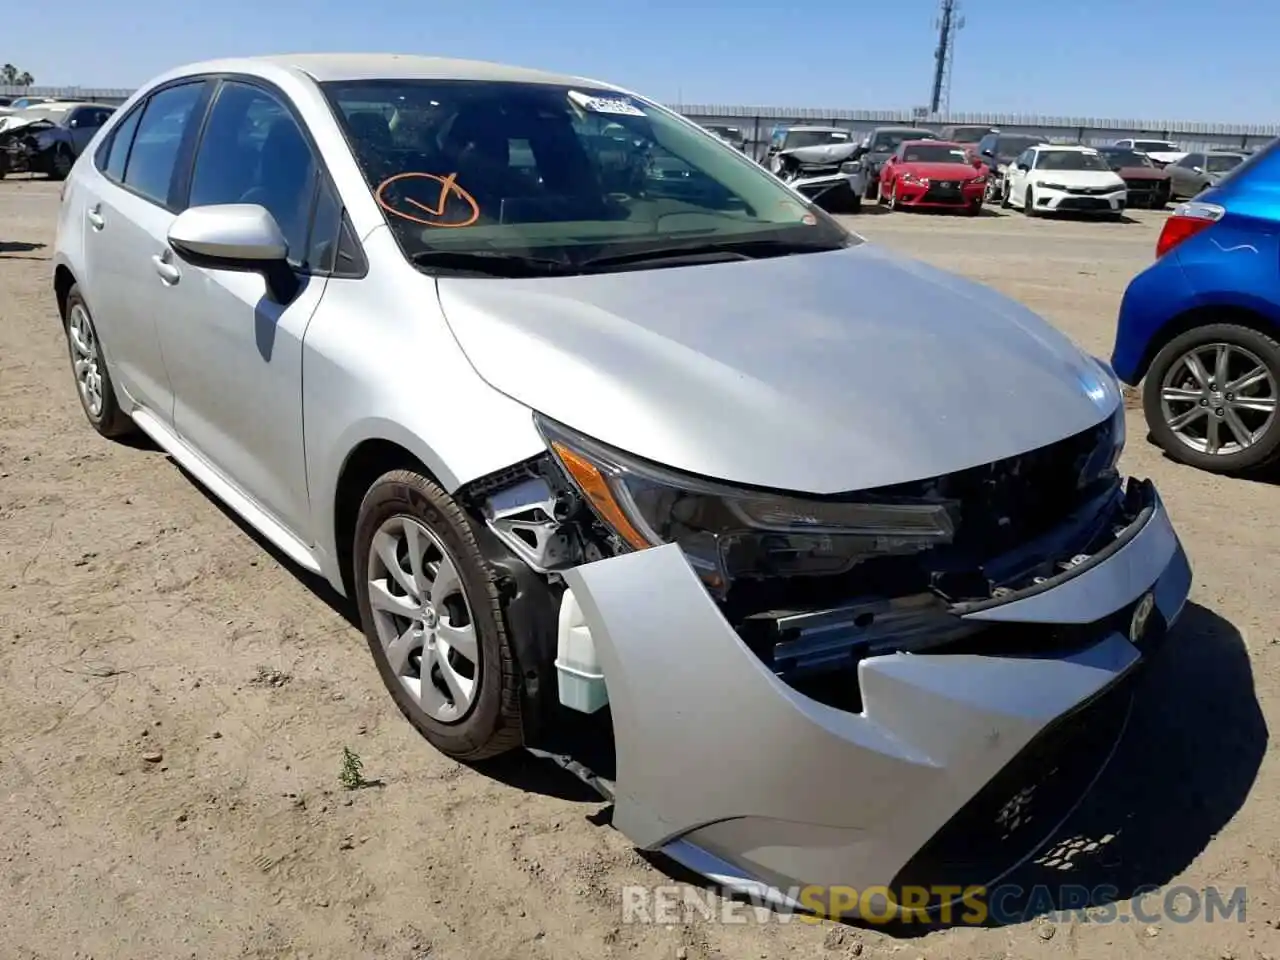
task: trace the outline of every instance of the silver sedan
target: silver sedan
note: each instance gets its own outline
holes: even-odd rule
[[[724,885],[788,904],[806,884],[883,890],[842,909],[883,912],[971,869],[978,850],[1015,863],[1047,837],[1112,753],[1133,681],[1182,611],[1192,572],[1154,486],[1118,474],[1125,416],[1115,375],[1035,315],[988,289],[865,243],[737,150],[645,97],[595,81],[488,64],[408,57],[311,55],[209,62],[177,69],[149,83],[116,113],[74,166],[61,205],[52,290],[65,327],[76,388],[90,425],[109,438],[140,429],[291,560],[355,601],[376,666],[399,710],[442,752],[471,761],[523,746],[554,756],[615,801],[614,824],[641,848],[659,850]],[[1010,823],[1008,801],[1039,803]],[[679,190],[651,172],[679,169]]]

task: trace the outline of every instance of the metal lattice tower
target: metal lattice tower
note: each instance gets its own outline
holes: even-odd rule
[[[939,14],[934,24],[938,31],[938,42],[935,52],[935,65],[929,111],[932,116],[949,111],[949,100],[956,33],[965,26],[965,18],[960,12],[960,0],[941,0]]]

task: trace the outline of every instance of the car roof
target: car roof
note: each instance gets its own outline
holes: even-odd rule
[[[1039,151],[1054,150],[1076,152],[1097,152],[1097,148],[1085,145],[1077,144],[1067,144],[1039,143],[1030,148]]]
[[[806,124],[789,126],[785,128],[787,132],[801,131],[802,132],[833,132],[850,133],[851,131],[841,127],[825,125],[816,125]]]
[[[933,134],[933,132],[921,127],[891,125],[889,126],[878,126],[873,129],[872,133],[889,132],[921,132]]]
[[[256,74],[275,68],[303,74],[320,83],[337,81],[438,79],[580,85],[618,89],[613,85],[577,76],[537,70],[485,61],[388,53],[296,53],[259,56],[205,61],[189,64],[164,76],[169,77],[204,73],[241,72]]]
[[[915,140],[905,140],[900,144],[900,148],[915,145],[939,146],[948,148],[959,149],[966,149],[974,145],[952,141],[937,139],[919,139]]]

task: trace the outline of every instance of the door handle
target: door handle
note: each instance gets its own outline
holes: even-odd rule
[[[181,279],[181,271],[173,263],[169,262],[167,253],[152,256],[153,264],[163,283],[169,286],[176,284]]]
[[[96,231],[102,230],[105,225],[105,220],[98,211],[99,207],[95,207],[88,210],[86,216],[92,228]]]

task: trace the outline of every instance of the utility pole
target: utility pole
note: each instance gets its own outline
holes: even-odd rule
[[[940,110],[949,110],[949,99],[952,63],[954,58],[955,35],[965,24],[964,18],[960,13],[960,0],[941,0],[939,15],[934,25],[938,28],[938,42],[935,52],[935,65],[930,103],[930,114],[936,116]]]

